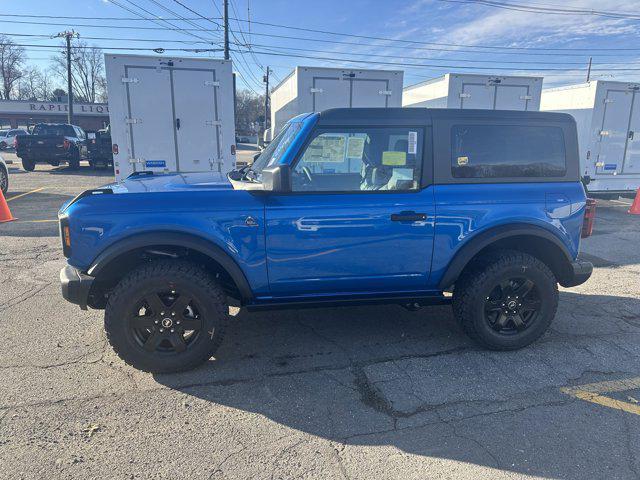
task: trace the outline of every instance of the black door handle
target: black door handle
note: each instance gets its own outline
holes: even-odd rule
[[[176,129],[179,130],[180,128],[181,123],[179,118],[176,118]]]
[[[399,213],[391,215],[391,220],[401,222],[408,222],[423,221],[427,218],[426,214],[422,213],[417,213],[413,211],[404,211]]]
[[[634,140],[634,131],[630,131],[629,130],[628,135],[629,140]]]

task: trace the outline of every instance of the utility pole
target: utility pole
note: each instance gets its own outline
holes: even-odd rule
[[[590,77],[592,64],[592,57],[590,57],[589,60],[587,74],[586,81],[588,82],[590,81]]]
[[[265,84],[265,89],[264,112],[264,131],[266,131],[268,127],[269,111],[270,104],[269,85],[269,77],[270,69],[268,66],[266,69],[266,73],[263,77],[263,81]]]
[[[74,37],[79,37],[79,34],[72,30],[59,33],[52,38],[66,38],[66,49],[67,71],[67,92],[68,100],[67,115],[69,124],[73,124],[73,102],[72,79],[71,52],[71,39]]]
[[[230,60],[229,47],[229,27],[228,0],[224,0],[224,60]]]

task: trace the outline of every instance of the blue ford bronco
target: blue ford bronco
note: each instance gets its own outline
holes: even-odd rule
[[[105,309],[105,332],[111,344],[122,360],[144,371],[171,372],[192,368],[210,358],[222,342],[232,304],[250,310],[380,303],[396,303],[412,310],[429,305],[451,303],[456,320],[470,337],[484,347],[499,350],[519,349],[538,339],[550,325],[558,305],[558,284],[568,288],[585,282],[592,273],[592,264],[577,259],[587,202],[580,178],[576,125],[568,114],[539,112],[381,108],[377,109],[336,109],[299,116],[291,120],[251,165],[217,178],[208,173],[158,174],[142,171],[125,180],[85,192],[63,206],[59,213],[63,251],[69,262],[60,273],[63,297],[83,308]]]

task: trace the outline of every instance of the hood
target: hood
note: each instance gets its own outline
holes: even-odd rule
[[[114,194],[127,193],[158,192],[187,191],[231,189],[232,187],[225,174],[210,172],[198,172],[196,173],[154,174],[144,174],[134,175],[121,181],[105,185],[101,188],[107,188],[112,190]]]

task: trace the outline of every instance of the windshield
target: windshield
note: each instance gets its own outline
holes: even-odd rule
[[[273,140],[254,162],[250,168],[250,171],[254,172],[255,178],[259,178],[263,169],[269,166],[275,165],[279,161],[283,154],[291,144],[299,131],[300,131],[302,124],[298,122],[287,124],[283,129]]]

